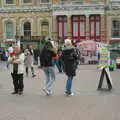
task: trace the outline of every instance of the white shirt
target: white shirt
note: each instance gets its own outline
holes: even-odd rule
[[[11,47],[9,47],[8,50],[9,53],[12,53],[13,52],[13,48]]]

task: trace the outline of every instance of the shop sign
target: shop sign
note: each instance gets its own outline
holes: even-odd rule
[[[101,56],[100,59],[103,60],[108,60],[108,49],[106,47],[102,47],[100,50],[101,55],[99,56]]]

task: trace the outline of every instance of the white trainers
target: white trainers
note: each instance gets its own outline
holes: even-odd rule
[[[52,95],[52,91],[50,90],[48,90],[44,88],[43,87],[43,92],[44,90],[45,94],[49,96],[50,95]]]
[[[70,93],[72,94],[68,94],[68,96],[74,96],[74,93]]]
[[[63,93],[67,96],[74,96],[74,95],[73,91],[71,94],[68,94],[67,92]]]

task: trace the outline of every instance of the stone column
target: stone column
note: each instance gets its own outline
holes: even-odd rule
[[[37,25],[37,19],[38,19],[35,13],[33,16],[33,36],[37,36],[38,35],[38,31],[37,33],[38,30],[38,26],[40,25]]]
[[[106,23],[107,25],[106,20],[106,16],[105,15],[101,15],[101,32],[100,30],[101,34],[101,42],[107,42],[107,28]]]
[[[89,19],[89,15],[86,15],[86,40],[89,40],[90,38],[90,28]]]
[[[2,38],[2,17],[0,15],[0,27],[1,25],[0,30],[0,41]]]
[[[20,32],[20,17],[17,17],[15,18],[16,22],[16,30],[15,34],[16,36],[16,40],[20,39],[21,32],[20,34],[21,30]]]
[[[53,16],[52,19],[52,24],[53,30],[52,31],[53,39],[56,39],[54,40],[58,39],[58,29],[57,20],[57,16]]]
[[[71,19],[71,15],[67,16],[68,29],[68,35],[66,35],[70,38],[72,38],[72,24]]]

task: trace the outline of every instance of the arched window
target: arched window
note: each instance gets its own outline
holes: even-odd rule
[[[6,0],[6,4],[14,4],[14,0]]]
[[[41,32],[43,36],[48,36],[49,34],[49,23],[47,21],[43,21],[41,24]]]
[[[86,27],[86,17],[83,15],[75,15],[77,16],[72,16],[72,35],[73,39],[80,41],[81,40],[86,38],[86,33],[85,35]]]
[[[41,3],[49,3],[51,1],[49,0],[41,0]]]
[[[23,0],[23,3],[32,3],[32,0]]]
[[[29,22],[25,22],[24,25],[24,36],[31,36],[31,23]]]
[[[96,41],[100,41],[100,26],[101,20],[100,15],[91,15],[89,19],[90,23],[90,39],[92,39]]]
[[[0,8],[1,6],[1,0],[0,1]]]
[[[14,35],[13,23],[10,21],[5,23],[6,31],[6,39],[13,39],[14,37],[13,33]]]
[[[67,38],[68,31],[67,20],[67,16],[59,16],[57,17],[58,31],[58,37],[63,40],[66,38]]]

